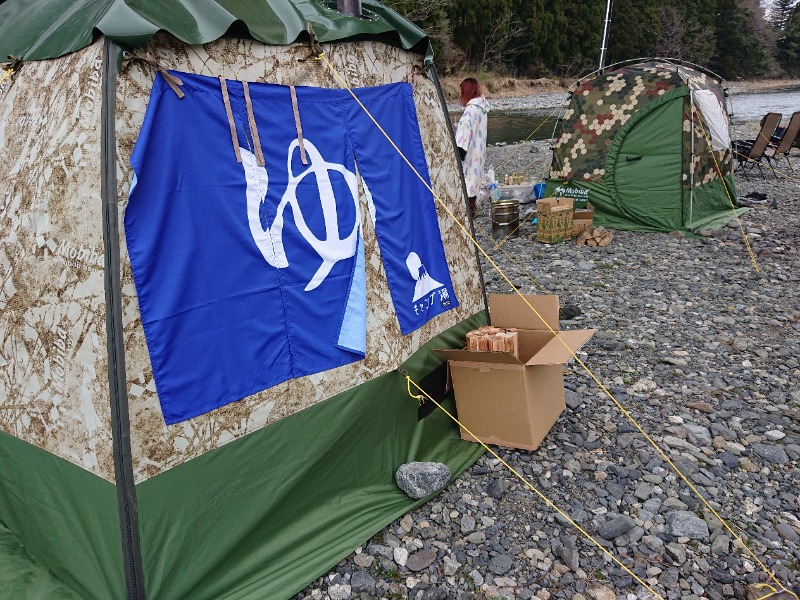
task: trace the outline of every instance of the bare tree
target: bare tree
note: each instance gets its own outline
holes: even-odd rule
[[[409,20],[418,23],[429,19],[436,14],[441,12],[454,5],[456,0],[384,0],[384,4],[388,6]]]
[[[569,82],[574,81],[594,71],[597,67],[597,63],[594,58],[590,58],[582,55],[575,55],[558,65],[557,72],[562,78]]]
[[[661,26],[661,34],[653,49],[653,55],[658,56],[680,59],[702,64],[706,63],[713,54],[714,48],[713,28],[701,26],[694,17],[686,16],[684,12],[672,5],[662,5],[659,9],[659,14]]]
[[[481,64],[498,66],[502,64],[504,59],[512,58],[524,50],[521,46],[516,46],[513,42],[526,36],[526,29],[518,23],[512,20],[512,14],[510,10],[505,12],[487,29],[484,40]]]
[[[683,59],[684,41],[686,34],[686,27],[685,18],[683,12],[676,7],[671,5],[661,5],[659,8],[659,15],[661,23],[661,35],[653,49],[653,54],[657,56]]]
[[[435,49],[437,57],[437,66],[441,68],[443,73],[449,73],[457,71],[463,67],[466,61],[466,53],[454,42],[452,26],[447,16],[447,10],[456,4],[456,0],[384,0],[384,4],[424,29],[431,41]]]

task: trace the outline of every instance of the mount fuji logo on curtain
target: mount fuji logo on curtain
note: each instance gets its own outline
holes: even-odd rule
[[[165,423],[180,422],[294,378],[321,372],[362,359],[366,349],[366,287],[358,172],[379,245],[393,302],[404,335],[456,305],[432,197],[345,89],[296,88],[303,139],[296,128],[289,87],[252,82],[246,91],[239,81],[226,82],[231,112],[227,113],[218,78],[180,73],[185,97],[179,100],[159,75],[155,80],[145,119],[130,161],[135,171],[125,218],[125,231],[142,321]],[[427,169],[409,84],[356,89],[357,96],[427,179]],[[261,139],[262,167],[248,116],[249,103]],[[231,122],[235,128],[241,163],[232,147]]]

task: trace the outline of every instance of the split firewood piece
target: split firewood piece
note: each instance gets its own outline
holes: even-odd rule
[[[505,351],[513,354],[517,358],[519,358],[518,341],[518,331],[506,331],[504,335],[505,341]]]
[[[491,326],[480,326],[477,331],[484,335],[493,335],[500,332],[501,329]]]
[[[576,245],[599,246],[607,246],[613,239],[613,234],[608,230],[601,226],[589,226],[577,236]]]
[[[492,351],[492,337],[488,335],[484,335],[479,338],[479,342],[478,349],[481,351]]]
[[[484,326],[476,330],[471,331],[466,334],[466,350],[475,351],[508,352],[513,354],[518,358],[519,350],[518,333],[516,328],[507,329]]]
[[[466,349],[470,351],[474,351],[478,350],[478,339],[481,335],[476,331],[469,331],[466,336]]]
[[[613,234],[609,231],[606,230],[602,235],[597,241],[599,246],[604,247],[611,243],[613,239]]]

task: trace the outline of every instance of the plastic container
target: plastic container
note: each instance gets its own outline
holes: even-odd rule
[[[533,183],[529,183],[527,184],[498,186],[500,200],[516,199],[523,203],[533,201],[532,195],[534,187]]]
[[[499,192],[498,188],[497,183],[493,181],[489,185],[489,191],[490,201],[493,202],[497,201],[499,198]]]

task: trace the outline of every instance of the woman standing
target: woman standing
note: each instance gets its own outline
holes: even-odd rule
[[[460,103],[465,109],[458,123],[456,133],[456,141],[463,163],[463,167],[470,207],[471,216],[475,217],[477,210],[476,198],[479,192],[484,169],[489,105],[482,93],[479,82],[474,78],[466,78],[461,82],[460,87],[461,92]]]

